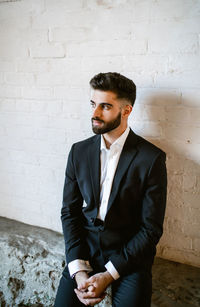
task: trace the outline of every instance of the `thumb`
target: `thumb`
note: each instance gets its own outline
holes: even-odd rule
[[[96,289],[95,288],[93,285],[89,285],[88,287],[88,291],[91,292],[92,292]]]
[[[91,283],[87,280],[83,282],[78,285],[78,290],[80,290],[87,289],[90,284]]]

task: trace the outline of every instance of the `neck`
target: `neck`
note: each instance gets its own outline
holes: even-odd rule
[[[110,147],[115,141],[116,140],[123,134],[127,127],[127,122],[125,125],[121,126],[121,125],[115,129],[108,132],[104,134],[103,135],[105,142],[107,148],[109,149]]]

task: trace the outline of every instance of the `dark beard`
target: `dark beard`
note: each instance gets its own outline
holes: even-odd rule
[[[105,122],[101,120],[97,117],[91,119],[92,121],[92,129],[95,134],[103,134],[108,132],[118,127],[121,123],[121,113],[120,111],[116,118],[111,121],[107,123],[105,123]],[[93,126],[93,120],[98,120],[103,123],[105,124],[100,127]]]

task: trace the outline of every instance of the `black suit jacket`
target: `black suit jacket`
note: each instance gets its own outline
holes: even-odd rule
[[[100,185],[100,136],[98,135],[77,143],[73,145],[69,154],[66,173],[63,196],[63,204],[61,215],[64,236],[65,240],[66,258],[68,263],[76,259],[83,259],[91,261],[97,256],[99,245],[105,262],[110,260],[121,276],[140,269],[151,267],[156,250],[156,246],[162,234],[166,200],[166,187],[167,183],[165,162],[166,156],[164,152],[130,130],[122,151],[116,171],[108,204],[107,212],[104,223],[99,229],[95,225],[99,205]]]

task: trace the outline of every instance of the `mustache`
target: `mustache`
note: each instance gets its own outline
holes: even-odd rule
[[[93,121],[94,120],[104,123],[104,121],[97,117],[93,117],[91,120]]]

